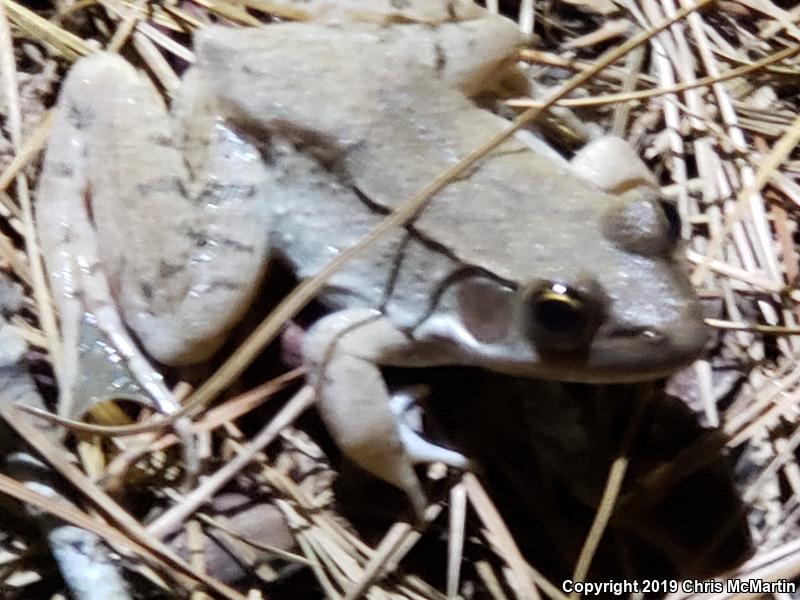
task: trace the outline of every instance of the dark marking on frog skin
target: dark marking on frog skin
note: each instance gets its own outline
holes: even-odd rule
[[[155,146],[167,148],[174,148],[175,144],[172,137],[164,134],[157,134],[159,133],[148,136],[147,140],[148,144]]]
[[[184,235],[193,242],[196,248],[200,248],[204,247],[208,244],[210,240],[207,232],[201,231],[197,231],[190,228],[186,228],[183,232]]]
[[[70,125],[72,126],[77,130],[83,130],[89,127],[95,119],[95,113],[91,108],[79,106],[77,103],[70,101],[67,111],[67,119]]]
[[[366,194],[362,190],[351,184],[351,188],[358,199],[371,211],[384,216],[388,215],[391,211],[385,207],[375,202]]]
[[[71,163],[60,161],[51,162],[49,166],[55,176],[64,179],[68,180],[73,178],[75,173],[74,168]]]
[[[186,265],[182,264],[176,264],[170,263],[162,259],[159,263],[159,276],[164,278],[168,278],[173,276],[177,274],[186,269]]]
[[[87,218],[91,224],[92,228],[96,228],[97,224],[95,220],[94,212],[94,208],[91,190],[87,187],[82,190],[82,199]]]
[[[386,308],[392,296],[399,276],[401,266],[407,250],[409,243],[412,239],[412,235],[410,231],[406,231],[406,233],[398,246],[394,260],[392,262],[391,273],[390,273],[385,286],[384,293],[379,306],[380,311],[386,313]]]
[[[434,65],[435,73],[440,77],[446,68],[447,64],[447,58],[446,53],[443,48],[438,42],[434,46],[435,60]]]
[[[146,282],[142,282],[139,287],[142,295],[148,301],[152,300],[153,294],[153,289],[150,284]]]
[[[464,265],[463,261],[452,251],[444,245],[423,234],[411,224],[407,224],[405,227],[414,239],[429,249],[446,257],[450,260],[457,264]]]
[[[411,5],[409,0],[391,0],[390,3],[393,8],[400,10],[407,8]]]
[[[434,252],[440,253],[456,263],[462,264],[462,261],[449,249],[445,246],[419,231],[414,225],[413,220],[404,224],[404,227],[414,239],[418,241]],[[361,202],[372,211],[383,216],[389,215],[392,211],[385,207],[376,203],[371,199],[362,191],[358,187],[351,185],[350,187]]]
[[[248,75],[253,75],[260,76],[264,74],[264,70],[257,66],[244,63],[240,69],[241,73]]]
[[[194,204],[199,205],[218,206],[225,201],[233,198],[242,199],[253,199],[256,195],[256,186],[252,184],[242,184],[211,182],[205,186],[201,192],[194,199]]]
[[[61,234],[58,241],[58,245],[63,246],[69,244],[73,241],[73,232],[71,227],[63,226],[60,228]]]
[[[98,261],[94,261],[88,266],[88,271],[91,276],[97,275],[103,272],[102,264]]]
[[[180,177],[173,175],[166,175],[161,177],[155,178],[150,180],[146,183],[137,184],[135,187],[136,192],[142,196],[148,196],[155,193],[175,193],[184,198],[188,197],[188,193],[184,184]]]
[[[196,248],[202,248],[211,244],[225,247],[237,252],[251,254],[255,252],[255,246],[244,244],[235,239],[223,237],[210,237],[207,231],[200,231],[189,228],[185,228],[182,233],[193,242]]]
[[[335,139],[315,131],[300,128],[293,124],[281,121],[276,121],[271,124],[270,128],[273,133],[294,146],[295,151],[308,157],[319,164],[326,170],[341,175],[343,162],[348,149],[341,147]]]
[[[238,241],[231,238],[220,238],[215,240],[221,245],[231,249],[234,251],[249,254],[256,252],[254,246],[249,244],[244,244]]]
[[[233,291],[237,291],[242,288],[241,283],[233,280],[225,279],[216,279],[208,284],[208,290],[219,289],[224,289]]]
[[[75,551],[84,555],[88,555],[93,559],[96,557],[92,556],[95,552],[88,552],[93,549],[87,544],[83,543],[83,541],[78,539],[68,541],[66,545]]]
[[[506,287],[514,291],[518,289],[517,284],[499,277],[483,268],[472,265],[466,265],[463,263],[459,263],[450,274],[439,281],[432,288],[429,303],[427,309],[417,321],[410,329],[412,331],[423,323],[432,316],[441,300],[442,296],[452,285],[458,281],[472,277],[483,277],[496,283],[500,286]]]

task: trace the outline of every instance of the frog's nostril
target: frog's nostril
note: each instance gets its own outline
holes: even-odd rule
[[[663,340],[664,337],[662,333],[652,329],[647,328],[642,330],[641,334],[642,338],[652,343],[657,343]]]
[[[666,337],[663,332],[651,327],[623,326],[619,326],[608,332],[608,336],[612,338],[636,338],[651,344],[659,344],[666,341]]]

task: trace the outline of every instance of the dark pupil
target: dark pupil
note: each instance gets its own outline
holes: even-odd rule
[[[551,299],[546,299],[535,304],[534,311],[534,318],[541,328],[553,334],[561,334],[574,333],[580,328],[581,324],[580,314],[570,302],[565,300]]]

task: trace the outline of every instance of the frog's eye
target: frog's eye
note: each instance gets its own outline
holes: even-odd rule
[[[598,318],[597,311],[592,302],[588,301],[584,294],[572,287],[558,282],[545,282],[531,288],[528,294],[529,318],[529,330],[534,342],[543,350],[558,351],[576,351],[586,347],[595,329]]]

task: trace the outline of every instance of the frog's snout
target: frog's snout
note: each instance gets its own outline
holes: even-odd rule
[[[528,317],[528,335],[537,352],[552,369],[560,370],[559,364],[570,373],[582,364],[581,371],[565,375],[568,379],[614,381],[649,379],[663,376],[690,362],[703,352],[708,336],[696,298],[687,294],[662,307],[649,306],[649,310],[630,310],[630,303],[623,303],[628,310],[615,310],[615,304],[595,281],[586,279],[574,284],[549,281],[532,285],[526,292],[526,306]]]
[[[626,375],[631,379],[647,379],[665,376],[696,359],[704,350],[709,337],[698,303],[694,298],[687,298],[675,305],[663,308],[662,314],[647,314],[647,322],[633,325],[611,319],[598,330],[589,361],[592,367]]]
[[[693,298],[686,301],[683,309],[664,332],[659,332],[664,338],[656,342],[667,349],[671,353],[677,357],[683,356],[690,360],[698,357],[704,351],[709,339],[709,331],[707,327],[698,301]]]

